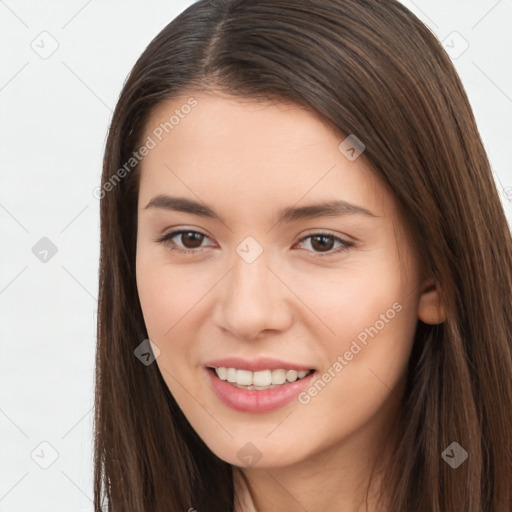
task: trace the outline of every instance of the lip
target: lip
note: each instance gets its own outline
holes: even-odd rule
[[[284,406],[290,402],[301,392],[310,385],[313,379],[316,378],[317,372],[313,371],[305,377],[294,382],[289,382],[280,386],[266,390],[248,390],[236,387],[226,381],[222,380],[218,377],[213,369],[205,368],[206,373],[213,390],[219,399],[227,406],[238,411],[253,413],[263,413],[275,410]],[[284,368],[282,365],[271,369],[309,369],[302,367]],[[270,369],[268,365],[264,369]],[[227,366],[236,368],[237,366]],[[239,366],[240,369],[246,369]]]
[[[252,360],[247,360],[235,357],[221,359],[207,362],[204,366],[211,368],[217,368],[222,367],[229,368],[233,368],[252,371],[260,371],[268,369],[272,370],[277,369],[294,370],[314,370],[313,368],[268,357],[263,357]]]

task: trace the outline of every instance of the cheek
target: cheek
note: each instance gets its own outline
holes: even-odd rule
[[[158,262],[158,258],[148,259],[141,254],[137,261],[137,285],[140,302],[149,339],[158,347],[159,351],[156,362],[166,384],[182,410],[190,411],[192,405],[190,395],[196,395],[198,382],[191,378],[190,363],[192,347],[189,342],[190,328],[187,324],[187,314],[197,302],[201,295],[201,291],[184,272],[178,272],[168,265]],[[183,389],[187,389],[187,393],[182,393]]]
[[[312,276],[304,274],[293,279],[295,290],[304,300],[317,317],[328,328],[332,341],[329,345],[330,351],[341,349],[361,332],[378,322],[382,331],[381,315],[389,311],[388,316],[394,324],[401,323],[406,314],[396,312],[397,306],[393,310],[393,304],[397,302],[404,306],[403,301],[409,303],[415,296],[411,293],[414,284],[406,280],[400,267],[389,251],[381,250],[367,258],[348,263],[339,269],[330,269],[322,275],[318,274]],[[327,332],[323,328],[322,333]]]
[[[205,315],[204,307],[207,302],[208,295],[218,278],[215,273],[204,273],[204,278],[198,280],[198,271],[196,265],[172,265],[159,253],[141,248],[137,258],[137,287],[144,319],[149,339],[157,346],[160,352],[156,362],[169,389],[182,409],[190,412],[197,404],[190,396],[196,397],[204,383],[199,381],[198,376],[199,347],[194,341]]]
[[[373,289],[367,299],[357,304],[346,299],[346,310],[339,314],[337,322],[333,324],[338,336],[324,345],[329,356],[327,363],[317,382],[307,390],[301,402],[320,416],[344,427],[347,431],[356,430],[374,416],[388,399],[393,401],[397,396],[396,389],[405,373],[413,344],[417,320],[414,294],[407,287],[401,288],[397,284],[392,288]],[[339,406],[333,409],[333,403]]]
[[[160,260],[163,258],[154,257],[141,251],[137,259],[137,286],[139,298],[149,336],[154,338],[155,342],[169,337],[191,309],[208,290],[207,282],[197,279],[197,273],[193,271],[192,266],[185,268],[178,268]]]
[[[325,377],[311,393],[320,408],[334,401],[360,411],[366,407],[368,411],[377,406],[382,399],[397,382],[406,368],[413,342],[417,321],[417,298],[413,281],[406,280],[399,264],[391,256],[382,254],[382,258],[377,258],[365,265],[342,272],[326,286],[318,286],[314,293],[308,294],[315,299],[309,306],[329,329],[329,334],[323,335],[319,343],[324,351],[323,369]],[[354,401],[354,391],[358,397]]]

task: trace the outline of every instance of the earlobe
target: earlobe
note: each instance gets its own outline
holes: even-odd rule
[[[440,296],[440,292],[433,279],[429,279],[423,286],[423,291],[419,298],[418,311],[418,318],[424,323],[433,325],[443,323],[446,319],[446,312]]]

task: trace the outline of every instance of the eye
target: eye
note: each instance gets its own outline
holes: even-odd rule
[[[299,241],[300,244],[309,239],[310,241],[310,245],[314,251],[319,250],[314,255],[314,257],[328,257],[346,251],[355,245],[354,243],[342,239],[330,233],[314,233],[302,237]],[[340,245],[336,250],[332,250],[335,243],[339,243]]]
[[[156,242],[162,243],[167,247],[175,251],[185,253],[198,253],[202,246],[204,240],[210,238],[204,233],[194,230],[181,229],[166,234],[156,240]],[[309,240],[314,253],[314,257],[328,257],[346,251],[356,244],[342,239],[330,233],[314,233],[302,237],[298,242],[299,244]],[[181,239],[181,245],[174,241],[173,238]],[[337,243],[340,245],[337,249],[333,250],[333,245]]]
[[[201,248],[201,245],[205,238],[209,238],[206,234],[193,230],[181,230],[173,231],[157,239],[156,241],[161,243],[173,250],[184,253],[195,253],[200,252],[196,249]],[[182,245],[177,244],[173,239],[177,237],[181,239]]]

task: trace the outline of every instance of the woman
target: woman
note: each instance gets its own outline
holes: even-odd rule
[[[100,288],[96,389],[95,446],[95,502],[97,511],[367,511],[510,511],[512,466],[512,239],[468,100],[450,60],[432,33],[399,2],[372,0],[308,0],[272,2],[267,0],[199,0],[179,16],[152,41],[130,73],[117,104],[107,142],[102,180]]]

